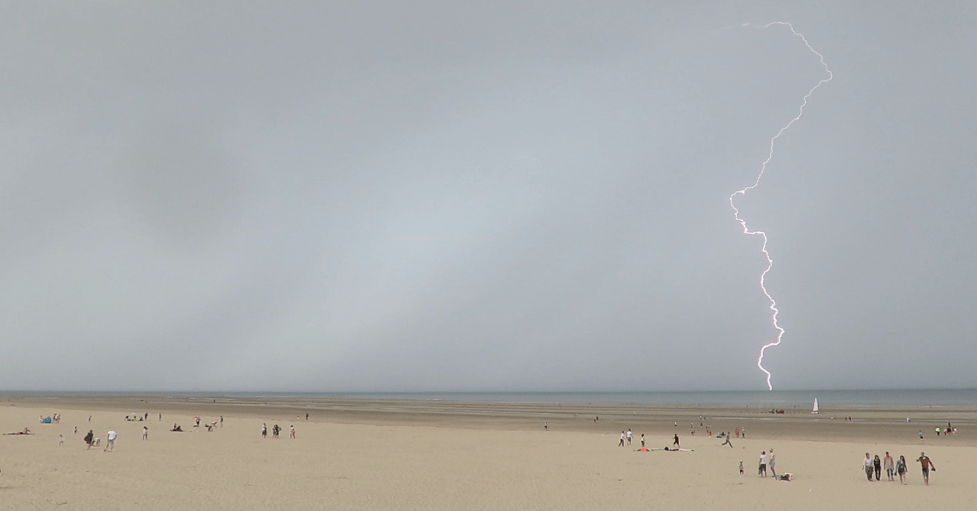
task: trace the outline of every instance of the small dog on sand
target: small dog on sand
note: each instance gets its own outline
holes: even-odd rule
[[[94,439],[93,446],[99,446],[100,444],[100,438],[97,437]]]

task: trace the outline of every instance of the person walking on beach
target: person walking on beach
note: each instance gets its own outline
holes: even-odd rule
[[[267,427],[265,423],[263,423],[261,429],[261,436],[262,438],[266,438],[267,436]]]
[[[220,426],[222,429],[223,425],[223,417],[221,414],[220,419]]]
[[[733,447],[731,443],[731,436],[727,431],[724,435],[725,437],[725,441],[722,445],[729,445],[732,449]]]
[[[899,460],[896,465],[896,472],[898,473],[901,483],[905,486],[905,477],[908,470],[907,463],[903,455],[900,455]]]
[[[114,442],[117,435],[116,431],[113,429],[108,431],[107,436],[107,442],[105,448],[102,450],[105,452],[111,452],[114,448]]]
[[[142,439],[143,440],[148,440],[148,426],[144,426],[143,428]]]
[[[919,430],[918,433],[921,443],[924,441],[924,436],[921,430]]]
[[[295,429],[294,425],[291,425],[290,428],[290,432],[289,437],[292,439],[296,438],[295,435]]]
[[[744,476],[745,472],[742,459],[739,463],[739,469],[741,479]]]
[[[768,463],[771,474],[776,478],[775,465],[776,463],[774,451],[771,447],[768,459]]]
[[[645,447],[645,434],[642,433],[640,440],[642,449],[643,448]]]
[[[676,435],[675,433],[674,438],[673,445],[676,446],[680,447],[679,437],[676,432]]]
[[[59,435],[59,447],[63,447],[64,439],[63,435]]]
[[[766,477],[766,468],[767,456],[766,451],[762,451],[759,462],[758,474],[762,477]]]
[[[872,461],[870,453],[865,453],[864,467],[868,481],[872,481],[873,472],[874,468],[873,461]]]
[[[925,483],[928,487],[929,481],[929,474],[932,469],[935,473],[936,469],[929,457],[925,455],[925,453],[921,451],[921,455],[916,461],[921,463],[923,478]]]
[[[629,429],[628,428],[626,437],[627,439],[627,445],[629,445],[629,447],[632,443],[633,435],[631,429]]]
[[[894,461],[889,452],[887,452],[883,461],[883,466],[886,471],[888,480],[893,482],[894,478]]]
[[[94,439],[92,430],[88,430],[90,431],[87,433],[83,439],[87,445],[87,449],[90,450],[91,447]]]
[[[625,445],[625,436],[626,436],[624,431],[622,431],[618,446],[620,447],[624,447]]]
[[[873,462],[873,465],[875,477],[876,482],[881,480],[881,472],[882,466],[881,461],[879,455],[875,455]]]

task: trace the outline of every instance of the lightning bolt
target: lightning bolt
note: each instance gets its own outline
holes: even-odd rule
[[[822,79],[808,91],[804,97],[797,115],[785,125],[770,139],[768,156],[763,162],[754,184],[732,193],[729,198],[730,205],[734,211],[734,216],[743,228],[743,233],[751,236],[758,235],[762,237],[763,241],[761,250],[768,264],[760,275],[760,288],[770,303],[769,308],[772,313],[772,324],[778,333],[775,341],[763,345],[760,349],[757,364],[758,368],[765,374],[768,390],[772,390],[771,379],[771,373],[762,366],[764,354],[766,349],[780,344],[785,331],[779,324],[777,319],[779,312],[776,306],[776,302],[765,287],[765,278],[772,267],[773,261],[767,249],[768,238],[764,231],[751,231],[747,226],[746,221],[741,218],[734,202],[736,196],[745,194],[758,186],[768,164],[773,159],[775,144],[778,138],[796,122],[801,119],[809,98],[819,87],[833,78],[833,74],[826,64],[822,55],[814,49],[803,35],[797,32],[789,22],[771,22],[761,28],[765,29],[775,25],[787,27],[795,37],[799,37],[809,51],[816,55],[827,74],[826,78]]]

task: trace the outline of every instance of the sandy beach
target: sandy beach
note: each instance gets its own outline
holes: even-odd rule
[[[818,416],[801,409],[773,415],[766,409],[598,404],[470,403],[466,402],[296,398],[208,399],[149,397],[3,398],[0,402],[0,432],[32,431],[31,435],[0,435],[0,499],[3,509],[132,509],[163,510],[186,509],[681,509],[915,509],[965,510],[977,508],[977,409],[823,408]],[[883,456],[888,451],[909,461],[907,482],[867,482],[861,463],[866,452]],[[760,452],[775,449],[778,473],[790,472],[795,480],[785,482],[756,475]],[[938,469],[925,487],[917,457],[924,450]],[[642,433],[649,448],[671,447],[677,433],[684,451],[637,452]],[[716,433],[744,428],[747,436],[724,446]],[[959,430],[956,435],[936,437],[934,430],[950,422]],[[90,428],[103,444],[87,450],[83,438]],[[104,452],[106,434],[111,428],[118,432],[113,452]],[[617,447],[621,432],[630,429],[635,437],[631,446]],[[39,417],[60,413],[60,423],[39,424]],[[125,421],[125,415],[147,415],[148,421]],[[270,432],[275,423],[284,430],[276,440]],[[268,438],[261,438],[262,423],[268,425]],[[210,433],[203,425],[215,421],[219,423]],[[737,467],[742,459],[746,474],[741,478]],[[141,440],[144,425],[149,428],[148,440]],[[169,432],[175,422],[184,432]],[[201,427],[194,427],[194,416],[201,417]],[[294,424],[296,438],[288,438]]]

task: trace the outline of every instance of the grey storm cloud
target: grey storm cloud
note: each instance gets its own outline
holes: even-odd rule
[[[790,21],[824,57],[835,78],[813,94],[800,120],[780,137],[761,185],[736,201],[751,228],[767,231],[774,265],[766,280],[787,334],[763,359],[777,389],[975,387],[977,276],[973,70],[975,5],[802,3],[622,2],[139,2],[6,3],[0,11],[0,388],[49,390],[434,391],[738,390],[766,388],[755,361],[759,347],[777,337],[758,280],[764,264],[758,239],[743,235],[728,204],[729,194],[755,181],[773,135],[797,113],[802,96],[826,74],[815,56],[783,26],[757,28],[771,21]]]

